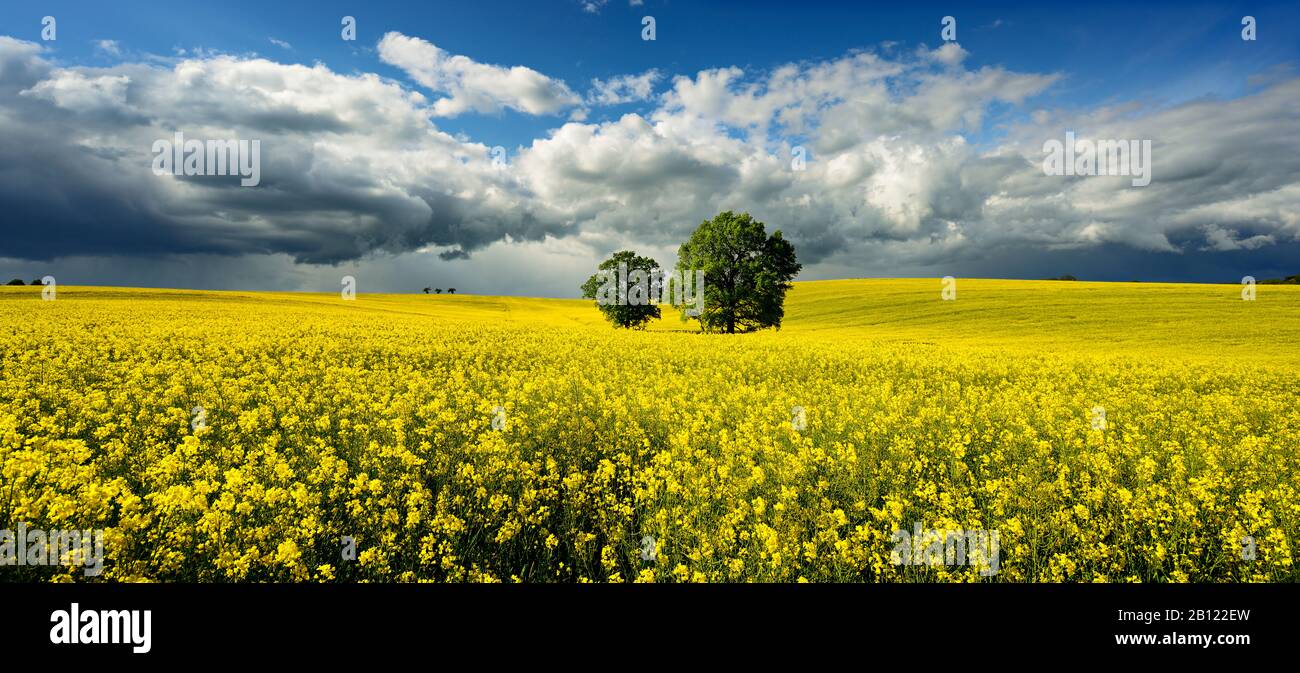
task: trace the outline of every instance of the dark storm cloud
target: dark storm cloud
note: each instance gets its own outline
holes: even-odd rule
[[[1300,258],[1300,243],[1289,242],[1254,251],[1213,252],[1194,250],[1184,253],[1165,253],[1145,251],[1117,244],[1065,250],[1044,250],[1027,246],[1015,246],[988,252],[981,257],[928,267],[927,272],[935,276],[948,275],[977,278],[1016,278],[1043,279],[1071,275],[1085,281],[1204,282],[1238,285],[1243,277],[1251,276],[1257,279],[1280,278],[1298,273],[1297,262]]]
[[[128,64],[111,68],[54,68],[35,44],[0,38],[0,203],[13,223],[0,246],[0,257],[46,260],[69,255],[241,254],[289,254],[298,262],[333,264],[376,252],[400,253],[431,245],[450,248],[452,256],[462,256],[508,236],[515,240],[536,240],[565,233],[569,227],[523,196],[513,177],[489,165],[486,147],[453,139],[430,125],[423,97],[374,76],[342,77],[321,66],[311,68],[224,57],[179,62],[169,67]],[[240,187],[240,176],[154,175],[154,141],[172,141],[178,130],[189,140],[258,140],[260,184]]]

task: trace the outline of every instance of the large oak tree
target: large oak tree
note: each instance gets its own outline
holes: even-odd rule
[[[783,302],[792,280],[800,271],[793,247],[778,230],[768,237],[763,223],[754,219],[747,213],[738,214],[726,211],[701,224],[686,243],[679,247],[677,269],[684,274],[703,269],[705,278],[704,305],[698,316],[684,315],[699,320],[704,330],[710,332],[747,332],[770,327],[779,328],[784,315]]]

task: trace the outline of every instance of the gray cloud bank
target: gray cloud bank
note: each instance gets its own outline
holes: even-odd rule
[[[256,287],[306,290],[347,264],[372,269],[454,268],[473,284],[507,294],[573,294],[568,282],[613,248],[671,251],[699,221],[723,209],[747,210],[793,239],[810,277],[908,275],[963,268],[1037,269],[1039,260],[1092,268],[1097,275],[1130,276],[1106,259],[1167,270],[1167,276],[1201,280],[1229,268],[1269,265],[1300,240],[1300,78],[1272,78],[1246,97],[1149,108],[1136,103],[1079,110],[1039,109],[1033,104],[1061,75],[965,67],[966,53],[955,44],[903,53],[858,51],[827,61],[788,64],[760,73],[729,66],[671,78],[657,71],[596,82],[586,95],[529,67],[480,64],[416,38],[390,32],[379,42],[379,57],[409,75],[410,82],[226,55],[90,67],[60,66],[37,44],[0,36],[0,211],[6,214],[0,259],[21,267],[77,264],[110,279],[155,263],[152,283],[221,286],[200,274],[186,283],[184,258],[228,269]],[[1042,173],[1043,142],[1070,131],[1082,138],[1151,139],[1152,182],[1141,189],[1122,177],[1056,177]],[[179,132],[196,139],[260,139],[262,184],[244,188],[231,176],[158,176],[151,171],[153,142]],[[557,118],[556,128],[495,162],[491,147],[438,130],[439,118],[505,111]],[[587,123],[587,107],[645,101],[645,111]],[[560,273],[557,282],[487,280],[493,274],[515,278],[532,260],[538,273]],[[989,121],[1009,109],[1018,113],[992,137]],[[375,289],[409,289],[394,277]]]

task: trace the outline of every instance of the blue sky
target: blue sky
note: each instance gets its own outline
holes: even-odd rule
[[[52,14],[60,19],[58,55],[70,61],[91,64],[112,60],[95,49],[94,41],[112,38],[131,51],[171,55],[176,48],[206,48],[235,53],[255,52],[280,61],[309,64],[320,60],[340,72],[355,69],[401,76],[374,57],[374,41],[391,29],[422,37],[451,52],[492,64],[522,64],[573,83],[655,68],[684,75],[724,64],[763,69],[794,61],[832,58],[851,50],[895,41],[903,45],[939,44],[940,17],[953,14],[958,20],[958,38],[975,65],[1001,65],[1013,70],[1060,71],[1070,78],[1048,95],[1062,104],[1091,104],[1106,98],[1173,102],[1206,95],[1235,96],[1244,93],[1246,77],[1278,63],[1295,63],[1300,52],[1300,6],[1295,3],[1093,2],[1026,2],[912,3],[805,1],[797,3],[757,0],[701,2],[647,0],[642,6],[611,0],[596,13],[585,11],[577,0],[478,0],[474,2],[234,1],[211,3],[127,0],[119,3],[58,1],[10,4],[0,7],[0,24],[10,36],[38,40],[41,17]],[[465,130],[504,135],[514,145],[531,139],[547,122],[510,114],[501,119],[462,119],[455,125]],[[1263,39],[1249,44],[1239,38],[1241,16],[1256,16]],[[355,44],[338,40],[340,16],[356,16],[360,36]],[[643,15],[656,18],[658,33],[654,44],[639,40]],[[289,43],[292,50],[270,44],[271,37]]]
[[[568,124],[571,135],[591,143],[618,134],[648,133],[642,143],[665,142],[680,148],[700,145],[672,121],[687,106],[666,98],[678,76],[703,85],[702,72],[736,67],[732,93],[753,85],[770,92],[772,72],[795,63],[809,82],[814,67],[867,51],[893,63],[913,63],[919,50],[940,48],[941,17],[956,16],[960,64],[890,81],[891,103],[904,110],[909,88],[931,86],[942,76],[961,83],[993,70],[1008,75],[979,89],[1013,88],[974,105],[968,121],[939,129],[902,127],[891,139],[916,137],[913,147],[847,149],[822,137],[830,122],[819,117],[803,133],[787,132],[778,122],[757,141],[755,126],[723,120],[715,143],[746,140],[775,155],[796,142],[867,160],[876,183],[862,201],[826,204],[821,219],[856,218],[874,206],[895,220],[866,227],[867,236],[844,235],[841,222],[810,222],[806,278],[845,275],[923,275],[950,267],[965,269],[1006,268],[992,248],[961,250],[979,237],[1016,250],[1026,275],[1072,254],[1097,277],[1126,280],[1139,274],[1088,259],[1085,253],[1119,245],[1125,259],[1135,250],[1154,261],[1126,263],[1159,270],[1152,279],[1209,280],[1253,265],[1286,269],[1271,256],[1294,245],[1294,226],[1276,213],[1290,205],[1290,182],[1282,181],[1260,189],[1277,203],[1254,220],[1224,219],[1241,187],[1227,188],[1220,202],[1187,204],[1172,190],[1141,213],[1108,214],[1099,228],[1076,210],[1077,224],[1040,236],[1029,229],[1055,212],[1050,208],[1027,216],[1015,233],[982,234],[975,213],[1007,200],[1005,185],[955,199],[969,210],[949,212],[942,195],[911,221],[877,196],[893,188],[888,175],[898,156],[928,152],[959,136],[967,145],[961,163],[1025,147],[1024,140],[1045,126],[1033,116],[1052,110],[1049,138],[1068,128],[1084,131],[1116,124],[1107,107],[1145,121],[1158,146],[1180,141],[1157,134],[1163,122],[1191,114],[1245,117],[1249,105],[1229,105],[1294,78],[1300,39],[1300,6],[1295,3],[980,3],[716,2],[578,2],[245,2],[218,3],[141,2],[44,2],[0,5],[0,35],[40,46],[41,69],[128,81],[123,103],[133,102],[143,66],[160,75],[185,59],[265,59],[276,64],[320,65],[345,80],[374,73],[432,101],[450,94],[420,81],[411,64],[382,56],[377,44],[390,31],[486,66],[525,67],[585,98],[593,81],[658,71],[653,94],[643,100],[607,105],[574,105],[536,114],[509,108],[431,116],[428,126],[474,146],[505,146],[513,157],[534,150],[527,175],[509,184],[515,192],[501,215],[517,224],[462,240],[455,232],[490,228],[491,214],[362,237],[385,240],[384,245],[303,261],[300,243],[278,248],[273,235],[246,248],[196,245],[50,249],[49,254],[0,252],[22,269],[57,267],[76,257],[105,281],[129,284],[221,285],[222,280],[177,278],[178,255],[195,254],[242,269],[230,274],[271,289],[308,289],[346,264],[409,268],[453,263],[494,291],[508,293],[524,281],[501,275],[499,267],[535,259],[538,275],[561,273],[561,280],[532,284],[543,294],[569,295],[575,257],[595,261],[610,248],[637,245],[669,257],[682,224],[664,235],[619,227],[637,214],[614,218],[593,214],[612,203],[648,202],[646,195],[617,192],[617,179],[591,185],[592,203],[556,187],[556,171],[587,160],[580,153],[543,167],[555,148],[537,146]],[[744,208],[755,187],[721,182],[699,196],[697,207],[663,215],[686,218],[734,204]],[[1158,232],[1132,234],[1126,221],[1185,208]],[[768,208],[755,206],[771,220],[786,214],[789,203],[822,195],[816,183]],[[946,179],[961,182],[982,168],[966,162],[947,176],[916,178],[929,193]],[[229,218],[232,227],[249,216],[277,225],[274,213],[296,210],[288,196],[283,203]],[[168,201],[148,210],[162,222],[183,222],[185,208]],[[48,98],[65,109],[72,104],[31,81],[18,88],[27,99]],[[358,205],[330,213],[341,220],[388,217]],[[1246,43],[1240,35],[1242,15],[1256,17],[1259,40]],[[358,40],[340,40],[340,17],[357,17]],[[41,17],[57,17],[58,40],[41,41]],[[662,192],[673,189],[668,173],[637,178]],[[654,128],[630,131],[618,125],[631,112]],[[655,17],[656,41],[641,40],[642,16]],[[376,271],[382,289],[398,290],[404,281]],[[957,227],[967,233],[936,246],[936,233]],[[500,246],[520,243],[550,248],[511,254]],[[864,253],[842,259],[830,251],[862,244]],[[708,157],[685,156],[664,166],[694,166]],[[421,191],[418,177],[398,191],[403,199]],[[833,106],[856,94],[845,90],[818,105]],[[1256,171],[1289,171],[1260,159]],[[258,264],[250,255],[293,256]],[[904,254],[883,249],[901,243],[915,242]],[[444,191],[493,190],[478,183]],[[800,232],[798,217],[783,228]],[[413,241],[407,250],[389,238]],[[199,122],[176,116],[173,125]]]

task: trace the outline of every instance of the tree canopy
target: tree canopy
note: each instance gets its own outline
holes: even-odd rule
[[[770,327],[779,328],[784,315],[783,302],[792,280],[802,268],[797,262],[793,246],[784,239],[779,229],[768,237],[764,224],[754,219],[747,213],[738,214],[727,210],[702,223],[678,250],[677,270],[683,274],[704,270],[704,306],[695,317],[684,311],[685,318],[698,320],[706,332],[747,332]]]
[[[660,266],[653,258],[639,256],[633,251],[624,250],[615,253],[598,266],[598,273],[590,277],[581,287],[584,298],[597,300],[597,307],[610,322],[617,327],[630,328],[642,328],[650,320],[660,318],[661,313],[656,294],[650,287],[650,283],[656,282]],[[642,279],[641,288],[644,292],[627,290],[628,279],[634,277]]]

